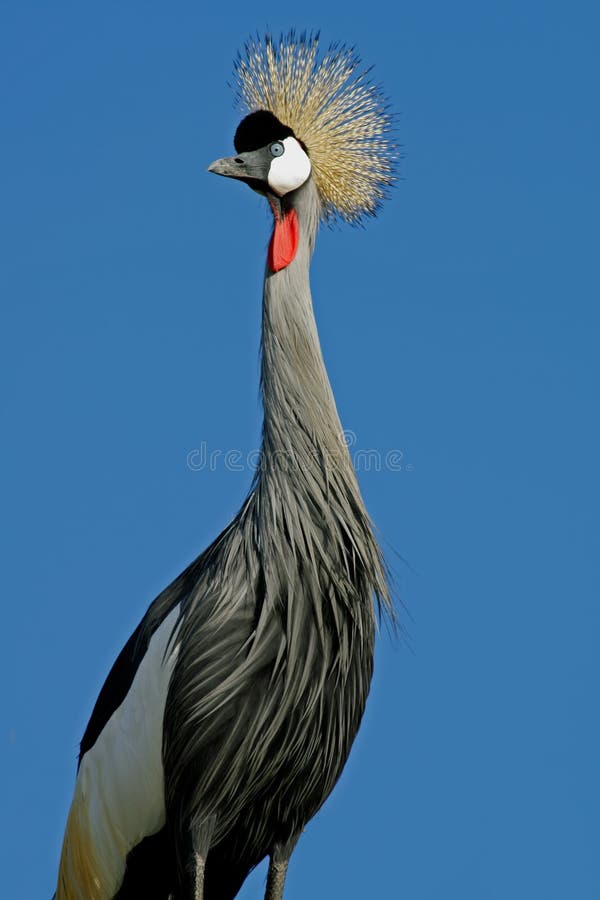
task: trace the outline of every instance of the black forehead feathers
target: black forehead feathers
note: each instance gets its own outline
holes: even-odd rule
[[[281,141],[290,136],[295,136],[293,130],[279,121],[277,117],[271,112],[266,110],[258,110],[245,117],[238,126],[234,138],[234,144],[236,152],[240,153],[259,149],[274,141]]]

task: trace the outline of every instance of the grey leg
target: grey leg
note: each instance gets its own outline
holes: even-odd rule
[[[204,900],[204,880],[206,860],[210,847],[212,836],[216,822],[215,816],[211,818],[192,830],[191,886],[189,896],[194,900]]]
[[[282,900],[285,881],[289,860],[275,863],[272,857],[271,859],[268,872],[265,900]]]
[[[194,892],[193,894],[194,900],[203,900],[204,894],[204,886],[205,858],[195,853],[194,866],[195,869],[194,874]]]
[[[275,845],[271,854],[265,896],[265,900],[282,900],[283,896],[286,875],[290,858],[300,835],[295,835],[290,840],[285,843],[279,843]]]

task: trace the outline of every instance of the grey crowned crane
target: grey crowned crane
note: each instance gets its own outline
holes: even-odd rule
[[[156,598],[119,655],[102,688],[82,739],[75,788],[66,826],[58,876],[56,900],[231,900],[252,868],[269,856],[266,900],[281,900],[288,861],[304,827],[325,801],[340,776],[361,721],[371,681],[377,608],[393,616],[385,566],[361,497],[322,358],[312,305],[308,271],[320,219],[356,221],[376,212],[394,178],[394,150],[386,104],[351,50],[335,45],[321,58],[316,35],[250,41],[235,66],[238,96],[247,113],[234,135],[235,156],[214,161],[208,171],[244,182],[267,199],[274,217],[263,288],[261,382],[264,417],[260,462],[250,493],[232,522],[200,556]]]

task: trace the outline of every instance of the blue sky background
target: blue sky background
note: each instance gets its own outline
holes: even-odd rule
[[[150,601],[227,522],[247,491],[251,471],[190,470],[186,457],[195,449],[252,451],[260,433],[257,374],[261,278],[270,222],[261,200],[244,187],[207,175],[206,164],[230,151],[238,118],[227,83],[236,49],[256,28],[321,27],[323,39],[355,43],[399,111],[403,180],[382,213],[366,230],[322,231],[313,265],[313,292],[324,352],[344,424],[356,437],[355,450],[401,451],[402,469],[360,472],[361,486],[395,572],[413,648],[382,635],[370,705],[350,762],[334,795],[308,828],[292,861],[286,898],[396,897],[411,900],[589,900],[600,897],[599,659],[598,203],[598,6],[590,2],[428,2],[399,5],[190,3],[21,3],[0,4],[2,365],[3,651],[0,743],[2,894],[15,900],[50,897],[75,773],[76,747],[107,669]],[[261,897],[262,868],[247,882],[242,898]]]

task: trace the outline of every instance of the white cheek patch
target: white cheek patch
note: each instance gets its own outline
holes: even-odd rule
[[[280,156],[272,159],[267,180],[270,187],[277,195],[281,196],[300,187],[309,177],[311,170],[311,161],[297,140],[291,136],[283,139],[284,153]]]

